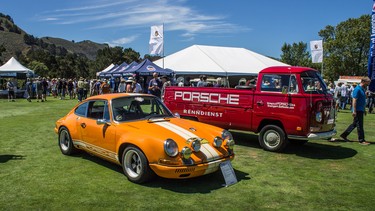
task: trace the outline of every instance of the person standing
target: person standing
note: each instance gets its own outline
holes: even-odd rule
[[[163,85],[162,84],[161,95],[161,99],[164,100],[164,95],[166,87],[171,86],[171,83],[168,77],[164,75],[164,76],[161,77]]]
[[[371,82],[370,78],[366,77],[365,77],[361,79],[360,85],[359,85],[354,89],[353,93],[352,106],[352,110],[353,122],[348,127],[340,136],[340,137],[346,141],[350,141],[346,137],[355,129],[353,128],[357,128],[358,140],[361,145],[369,145],[370,143],[365,140],[364,129],[363,127],[364,115],[366,115],[366,109],[365,111],[366,103],[366,89],[370,83]]]
[[[133,92],[136,93],[142,93],[143,91],[142,87],[136,78],[133,80]]]
[[[77,84],[78,92],[78,101],[81,102],[83,98],[84,90],[84,81],[83,77],[80,77],[80,78]]]
[[[153,73],[153,80],[152,78],[149,82],[148,89],[148,93],[158,97],[159,98],[161,98],[161,92],[162,84],[161,80],[158,77],[158,73],[154,72],[156,73]]]
[[[14,84],[10,79],[6,84],[7,89],[8,93],[8,102],[12,101],[13,103],[15,100],[15,90],[14,92],[15,88]]]
[[[26,87],[27,95],[28,93],[27,100],[29,102],[31,102],[32,94],[32,85],[33,87],[32,80],[29,78],[27,78]]]
[[[43,93],[42,86],[43,86],[41,80],[40,76],[35,83],[36,91],[36,99],[38,103],[40,98],[41,102],[43,102],[42,93]]]
[[[129,77],[125,82],[126,83],[126,87],[125,89],[126,93],[133,93],[133,77]]]
[[[42,102],[45,101],[47,101],[46,96],[47,96],[48,88],[48,83],[45,77],[44,77],[42,81],[41,80],[42,88]]]

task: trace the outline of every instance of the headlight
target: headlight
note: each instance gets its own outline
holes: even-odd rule
[[[230,149],[231,150],[235,149],[234,148],[235,143],[233,139],[230,139],[226,141],[226,147]]]
[[[223,139],[220,137],[215,137],[214,139],[214,143],[213,141],[215,147],[219,148],[219,146],[220,148],[223,142]]]
[[[165,153],[169,156],[173,157],[177,156],[178,152],[178,147],[177,143],[173,140],[171,139],[167,139],[164,143],[164,147]]]
[[[222,133],[222,139],[225,140],[230,139],[228,140],[233,140],[233,138],[232,134],[228,131],[227,130],[223,130]]]
[[[184,147],[181,151],[181,156],[182,154],[183,159],[188,160],[190,157],[192,153],[192,150],[188,147]]]
[[[194,151],[195,152],[199,152],[201,147],[201,141],[199,139],[195,139],[193,142],[192,140],[191,147]]]

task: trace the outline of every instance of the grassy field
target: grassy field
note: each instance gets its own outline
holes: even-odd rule
[[[355,142],[344,142],[312,141],[303,146],[291,146],[283,153],[274,153],[263,151],[258,144],[256,134],[233,132],[236,142],[236,158],[232,163],[239,182],[229,187],[223,187],[224,180],[220,172],[188,180],[172,180],[157,178],[148,184],[140,185],[129,182],[123,174],[121,167],[84,153],[71,157],[62,155],[57,144],[57,136],[53,131],[55,121],[67,113],[77,102],[73,100],[58,100],[49,97],[47,102],[30,102],[20,99],[12,103],[0,98],[0,210],[168,210],[177,209],[200,210],[261,210],[270,209],[293,210],[375,210],[375,184],[375,114],[370,114],[365,117],[365,128],[367,140],[374,143],[365,147]],[[342,111],[338,114],[337,129],[341,133],[352,119],[348,111]],[[356,130],[348,138],[356,140]]]

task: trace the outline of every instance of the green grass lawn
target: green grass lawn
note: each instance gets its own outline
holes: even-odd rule
[[[58,100],[50,97],[47,102],[27,102],[21,98],[12,103],[0,98],[0,210],[168,210],[177,209],[200,210],[263,210],[267,209],[296,210],[375,210],[375,184],[375,114],[370,114],[365,117],[365,129],[367,140],[374,143],[365,147],[355,142],[344,142],[312,141],[303,146],[289,146],[284,153],[273,153],[262,150],[258,143],[256,134],[233,132],[236,142],[236,158],[232,163],[239,182],[229,187],[223,187],[224,180],[220,171],[213,174],[187,180],[173,180],[158,178],[147,184],[140,185],[129,182],[123,174],[121,167],[84,153],[69,157],[62,155],[57,144],[57,136],[53,131],[55,121],[64,115],[76,104],[76,100]],[[342,111],[338,114],[337,129],[341,133],[352,120],[349,111]],[[356,140],[356,130],[348,138]]]

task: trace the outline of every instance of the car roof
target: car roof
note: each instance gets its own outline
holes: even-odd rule
[[[290,66],[272,66],[274,67],[269,67],[262,70],[261,73],[301,73],[307,71],[318,71],[308,67]]]
[[[135,93],[112,93],[110,94],[105,94],[92,96],[86,99],[85,101],[96,100],[111,100],[116,98],[132,96],[154,96],[149,94]]]

